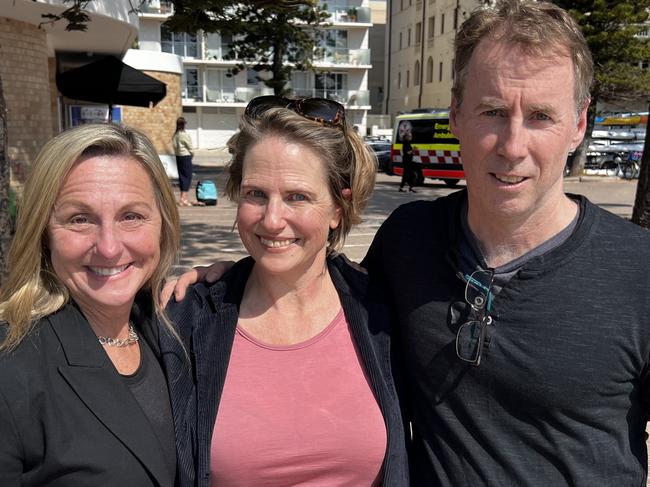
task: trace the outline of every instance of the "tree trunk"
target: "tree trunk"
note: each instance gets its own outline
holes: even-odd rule
[[[7,152],[8,143],[7,124],[7,113],[5,100],[2,85],[2,81],[0,78],[0,287],[6,274],[7,266],[7,253],[11,236],[11,223],[9,213],[9,184],[10,180],[9,169],[9,162]]]
[[[650,123],[646,123],[646,127],[645,144],[640,164],[640,172],[632,218],[632,222],[644,227],[650,229]]]
[[[272,79],[268,80],[266,84],[274,90],[274,94],[278,96],[283,96],[285,93],[285,87],[287,80],[284,73],[284,56],[286,48],[286,45],[282,43],[278,43],[274,42],[273,51],[273,56],[271,69],[272,73]],[[288,20],[282,16],[278,16],[278,23],[285,22]]]
[[[595,123],[597,99],[593,99],[589,107],[587,114],[587,126],[583,140],[574,152],[571,158],[570,167],[571,167],[570,174],[572,176],[579,176],[583,174],[587,158],[588,149],[591,142],[591,137]]]

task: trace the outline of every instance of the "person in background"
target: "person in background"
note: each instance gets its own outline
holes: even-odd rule
[[[413,165],[413,149],[411,144],[412,136],[411,132],[406,132],[403,137],[402,154],[403,171],[399,189],[400,193],[404,191],[404,186],[409,185],[409,191],[414,193],[417,191],[413,189],[415,177],[416,177]]]
[[[10,249],[8,275],[0,294],[0,484],[4,487],[53,487],[110,486],[171,487],[175,484],[176,460],[173,422],[165,377],[160,362],[159,335],[175,334],[165,322],[159,296],[163,279],[175,260],[179,245],[179,218],[173,191],[154,147],[144,135],[132,129],[110,124],[84,125],[63,132],[45,144],[33,164],[19,210],[16,232]]]
[[[238,204],[237,229],[250,257],[241,260],[215,285],[196,284],[181,303],[169,303],[168,310],[194,362],[190,368],[181,360],[169,370],[172,393],[172,408],[182,412],[182,422],[196,434],[178,438],[182,485],[233,487],[259,485],[408,486],[405,438],[394,381],[391,375],[390,321],[387,312],[367,291],[367,275],[337,252],[354,223],[358,223],[375,183],[375,158],[357,134],[346,124],[343,106],[330,100],[314,98],[291,100],[282,97],[264,96],[250,101],[240,123],[240,129],[227,143],[232,156],[226,194]],[[168,337],[161,340],[162,352],[181,357],[180,344]]]
[[[176,130],[172,138],[173,145],[176,158],[179,179],[180,193],[180,197],[178,202],[179,206],[193,206],[188,197],[188,193],[191,187],[193,168],[192,162],[193,154],[193,146],[191,136],[185,131],[186,123],[185,118],[179,117],[176,122]]]

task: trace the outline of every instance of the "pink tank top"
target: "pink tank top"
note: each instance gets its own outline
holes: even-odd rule
[[[387,441],[385,424],[352,337],[342,309],[331,324],[320,334],[305,342],[290,346],[274,346],[261,343],[238,327],[211,442],[211,486],[225,487],[320,486],[366,486],[379,485]]]

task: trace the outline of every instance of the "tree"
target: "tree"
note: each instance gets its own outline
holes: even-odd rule
[[[595,121],[597,105],[599,101],[618,101],[645,100],[650,94],[650,71],[641,69],[638,65],[640,61],[650,60],[650,44],[637,35],[643,23],[647,20],[650,7],[650,0],[599,0],[591,1],[581,0],[571,1],[555,0],[554,3],[567,10],[576,20],[581,27],[593,56],[595,72],[591,93],[592,99],[588,114],[588,124],[585,138],[573,155],[571,174],[578,175],[582,173],[586,159],[586,155]]]
[[[179,32],[195,32],[200,30],[204,32],[232,36],[233,40],[226,58],[239,61],[228,73],[232,76],[245,69],[252,69],[258,74],[257,79],[274,90],[275,95],[284,95],[293,70],[307,70],[313,67],[312,61],[317,44],[317,26],[322,25],[330,15],[313,0],[304,0],[241,2],[218,0],[174,0],[174,15],[164,24],[172,30]],[[265,72],[272,76],[259,76]]]

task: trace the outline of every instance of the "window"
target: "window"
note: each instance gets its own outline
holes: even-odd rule
[[[415,62],[414,71],[414,86],[418,86],[420,83],[420,65],[419,61],[417,61]]]
[[[250,86],[255,86],[259,84],[258,75],[258,74],[255,70],[251,69],[247,69],[246,73],[247,75],[247,85]]]
[[[410,72],[408,69],[406,72],[406,88],[409,88],[410,82]]]
[[[427,27],[428,33],[428,37],[429,39],[433,39],[435,35],[435,16],[432,16],[428,18],[428,29]]]
[[[400,0],[400,10],[404,10],[404,0]]]
[[[343,103],[347,102],[347,74],[343,73],[317,73],[314,78],[315,94],[316,97],[328,98]]]
[[[182,81],[183,85],[182,96],[185,99],[191,99],[197,101],[201,101],[202,97],[200,96],[199,87],[199,81],[198,70],[194,68],[185,68],[183,72]]]
[[[330,29],[328,30],[321,31],[318,37],[318,47],[324,51],[322,59],[327,62],[338,63],[349,62],[348,43],[347,30]]]
[[[208,34],[205,39],[206,51],[206,59],[215,59],[222,60],[229,54],[232,41],[232,37],[228,35]]]
[[[407,47],[411,45],[411,28],[408,28],[407,35]]]
[[[453,28],[455,31],[458,27],[458,15],[459,11],[457,6],[456,8],[454,8]]]
[[[161,51],[171,53],[184,57],[196,58],[198,53],[197,42],[197,38],[196,34],[174,32],[162,26],[161,27]]]
[[[453,81],[455,79],[454,64],[455,59],[452,59],[451,62],[451,80]]]
[[[227,71],[222,69],[208,69],[206,72],[206,93],[207,101],[212,102],[222,102],[231,103],[236,101],[235,90],[235,79],[231,76],[227,76]]]
[[[421,22],[417,22],[415,28],[415,37],[414,42],[416,45],[420,44],[421,40],[422,26]]]
[[[441,82],[443,77],[443,62],[440,62],[439,65],[439,82]]]
[[[398,72],[397,83],[398,84],[398,88],[401,89],[402,85],[401,76],[401,72]]]
[[[312,78],[311,73],[304,71],[293,71],[291,75],[291,87],[294,95],[299,96],[308,96],[312,97],[314,96],[312,88]]]
[[[399,48],[401,51],[403,44],[403,34],[401,31],[399,34]]]
[[[432,57],[429,57],[427,61],[426,82],[430,84],[433,80],[433,61]]]
[[[445,20],[445,13],[441,14],[441,15],[440,34],[444,34]]]

